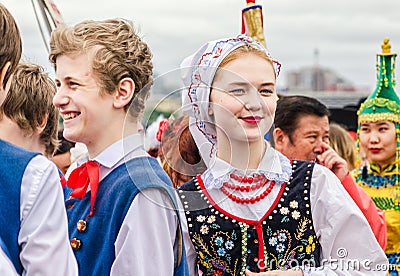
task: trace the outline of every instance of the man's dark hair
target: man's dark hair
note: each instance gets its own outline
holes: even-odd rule
[[[324,104],[317,100],[317,99],[305,96],[299,96],[281,96],[277,103],[276,113],[274,122],[275,128],[279,128],[283,130],[288,136],[291,143],[293,143],[292,136],[294,132],[297,128],[298,122],[302,116],[307,115],[314,115],[320,117],[329,116],[330,114],[328,108]]]

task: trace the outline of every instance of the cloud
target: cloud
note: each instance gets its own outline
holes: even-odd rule
[[[400,0],[346,0],[326,1],[304,0],[299,1],[287,0],[257,0],[263,7],[265,30],[268,47],[274,57],[278,58],[283,63],[282,72],[279,82],[284,83],[284,75],[286,71],[312,65],[315,61],[313,49],[319,48],[319,64],[331,68],[356,84],[367,85],[373,90],[375,83],[375,57],[385,36],[391,39],[392,51],[400,52],[400,21],[398,17],[400,10]],[[245,0],[176,0],[166,1],[160,0],[138,1],[114,0],[110,1],[100,0],[54,0],[68,24],[74,24],[82,20],[91,19],[99,20],[114,17],[122,17],[132,20],[139,29],[146,42],[148,42],[154,54],[155,70],[161,73],[177,68],[184,57],[192,53],[206,41],[237,34],[241,29],[241,10],[245,4]],[[32,59],[47,63],[47,55],[35,19],[30,1],[1,0],[16,17],[24,39],[24,54]]]

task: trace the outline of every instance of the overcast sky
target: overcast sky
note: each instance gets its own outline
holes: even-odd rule
[[[285,83],[285,72],[315,64],[314,50],[318,48],[319,54],[318,64],[330,68],[359,86],[375,87],[375,57],[379,50],[384,37],[389,37],[393,52],[400,52],[400,0],[336,0],[332,1],[304,0],[257,0],[256,3],[263,6],[265,34],[268,48],[272,55],[282,63],[282,74],[278,81],[281,85]],[[206,41],[238,34],[241,29],[241,10],[245,4],[245,0],[128,0],[53,0],[61,12],[66,24],[74,24],[86,19],[99,20],[116,17],[121,17],[132,20],[143,38],[150,46],[153,52],[156,72],[162,74],[177,68],[184,57],[195,51]],[[31,0],[0,0],[14,15],[23,35],[24,58],[30,61],[39,63],[51,70],[47,60],[47,53],[34,16]],[[400,67],[398,60],[396,68]]]

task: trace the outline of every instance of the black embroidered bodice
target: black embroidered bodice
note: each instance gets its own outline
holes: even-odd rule
[[[320,247],[313,227],[309,195],[310,191],[311,177],[314,164],[302,161],[292,161],[293,173],[289,183],[281,185],[279,195],[265,215],[258,221],[239,218],[220,208],[210,197],[204,186],[200,175],[177,190],[185,212],[188,226],[189,235],[197,253],[197,263],[204,275],[245,275],[245,269],[255,272],[289,268],[301,265],[319,266]]]

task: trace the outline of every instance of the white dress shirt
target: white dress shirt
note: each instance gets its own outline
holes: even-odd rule
[[[19,275],[18,274],[15,269],[13,264],[4,251],[0,248],[0,275],[15,276]]]
[[[20,216],[21,224],[18,238],[18,242],[21,248],[20,255],[20,259],[23,267],[23,271],[22,275],[78,275],[78,270],[76,261],[69,242],[67,220],[63,194],[58,171],[54,163],[50,161],[42,155],[37,155],[28,164],[24,173],[21,184],[20,207]]]
[[[111,275],[133,275],[137,276],[146,275],[173,275],[176,256],[174,252],[176,234],[178,223],[176,212],[168,195],[158,189],[148,188],[138,193],[132,202],[119,231],[115,244],[115,259],[111,269]],[[100,163],[100,181],[120,165],[130,159],[149,156],[143,148],[142,136],[139,134],[134,134],[116,142],[107,148],[92,160]],[[77,160],[77,165],[79,166],[88,160],[87,154]]]
[[[373,269],[379,270],[382,266],[387,267],[387,258],[378,243],[367,221],[364,216],[345,190],[337,177],[328,169],[320,165],[315,164],[311,180],[310,201],[314,228],[321,246],[321,255],[322,261],[335,259],[330,266],[326,263],[319,268],[311,268],[311,275],[385,275],[384,271],[373,271]],[[277,183],[267,197],[254,204],[238,204],[226,197],[219,188],[213,185],[208,188],[208,192],[214,201],[224,210],[239,217],[254,220],[260,220],[270,208],[278,195],[282,185]],[[269,145],[260,164],[259,169],[274,175],[286,175],[281,169],[290,165],[289,160],[276,151]],[[196,253],[188,232],[187,221],[182,219],[183,234],[187,253],[190,275],[198,275],[196,261]],[[212,168],[206,171],[202,176],[204,183],[210,174],[217,178],[221,176],[232,168],[229,164],[220,159],[216,158]],[[352,260],[359,260],[360,268],[350,269],[346,268],[347,263],[352,264]],[[184,211],[180,215],[184,217]],[[338,267],[338,263],[342,268]]]

